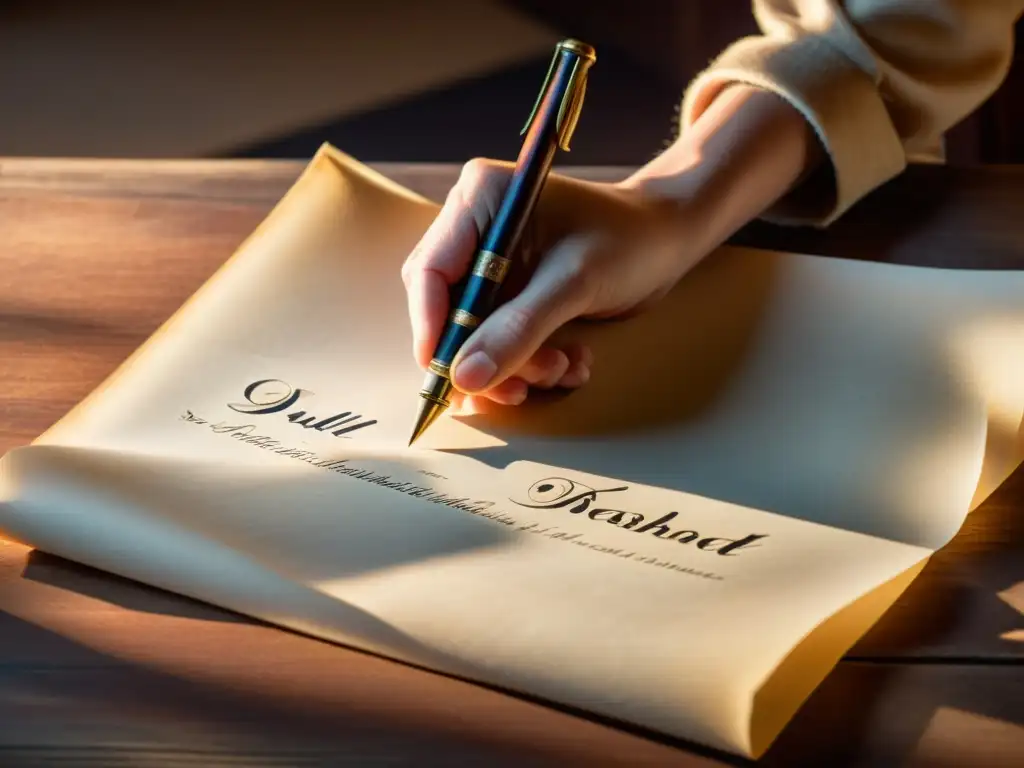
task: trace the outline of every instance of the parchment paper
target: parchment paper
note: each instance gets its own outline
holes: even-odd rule
[[[530,694],[747,756],[761,754],[821,679],[956,532],[967,514],[1018,465],[1024,446],[1024,274],[935,270],[727,248],[713,255],[651,312],[626,322],[568,328],[595,347],[592,381],[579,392],[465,418],[444,418],[416,449],[405,448],[422,376],[414,363],[399,267],[438,209],[326,145],[277,208],[217,274],[102,386],[35,443],[11,452],[0,463],[0,532],[43,550],[315,636],[479,682]]]

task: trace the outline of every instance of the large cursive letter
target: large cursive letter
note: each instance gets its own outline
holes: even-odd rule
[[[307,391],[300,389],[292,389],[290,385],[280,380],[267,379],[254,382],[245,389],[244,393],[247,403],[228,404],[228,407],[237,412],[249,414],[268,414],[282,411],[294,405]]]
[[[511,499],[514,503],[524,507],[536,509],[559,509],[575,504],[569,511],[573,513],[585,512],[596,499],[598,494],[615,492],[627,490],[627,486],[598,490],[561,477],[552,477],[534,483],[529,489],[527,494],[531,501],[540,503],[526,503]]]

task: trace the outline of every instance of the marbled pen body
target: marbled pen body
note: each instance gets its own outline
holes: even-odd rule
[[[577,121],[585,90],[587,74],[596,57],[591,46],[568,39],[558,44],[547,78],[524,130],[526,135],[510,181],[498,210],[481,240],[472,269],[434,352],[424,384],[420,391],[421,407],[409,444],[415,442],[450,405],[452,364],[462,347],[478,326],[496,307],[501,286],[513,265],[512,259],[524,229],[541,193],[558,148],[566,149]]]

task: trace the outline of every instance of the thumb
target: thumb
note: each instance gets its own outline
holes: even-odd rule
[[[514,374],[537,352],[549,337],[563,325],[585,313],[591,302],[593,291],[587,244],[580,239],[564,242],[543,259],[525,288],[516,296],[493,312],[464,344],[453,363],[453,385],[466,394],[477,394],[496,386]]]

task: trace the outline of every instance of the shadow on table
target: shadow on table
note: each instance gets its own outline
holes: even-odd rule
[[[206,765],[266,764],[304,766],[418,765],[562,766],[583,758],[587,765],[643,765],[689,768],[750,765],[747,761],[556,706],[481,686],[466,686],[458,679],[413,669],[396,677],[388,660],[339,648],[337,657],[324,655],[324,644],[309,650],[318,680],[312,690],[299,688],[288,673],[267,680],[254,668],[239,675],[237,660],[226,661],[226,679],[211,680],[193,662],[195,642],[168,644],[157,663],[141,663],[100,652],[69,637],[0,611],[0,648],[14,649],[0,670],[0,766],[73,762],[77,765],[200,763]],[[164,670],[173,666],[193,668],[182,675]],[[379,690],[391,680],[391,691]]]
[[[441,676],[413,673],[396,677],[385,695],[378,688],[390,678],[379,670],[359,673],[358,664],[381,664],[379,659],[328,661],[322,668],[327,681],[348,679],[350,684],[328,702],[295,687],[286,674],[272,691],[257,674],[229,681],[182,675],[99,652],[68,637],[0,611],[0,646],[9,648],[0,675],[0,765],[50,764],[61,760],[87,766],[192,760],[216,766],[248,761],[302,766],[386,764],[523,766],[572,764],[582,758],[589,765],[661,765],[685,768],[903,765],[930,737],[942,712],[959,714],[964,722],[999,721],[1009,728],[1024,724],[1018,701],[1024,670],[1014,668],[1016,678],[997,669],[931,665],[844,663],[825,681],[766,755],[755,763],[556,706],[551,714],[523,702],[455,689],[444,691]],[[166,664],[180,663],[194,651],[186,639]]]
[[[1021,697],[1024,686],[1024,666],[1011,666],[936,664],[843,662],[825,681],[758,764],[758,768],[885,766],[944,768],[1021,765],[1008,756],[1024,754],[1024,709]],[[993,732],[1000,734],[1001,743],[990,743]]]
[[[469,752],[483,764],[498,765],[500,758],[512,754],[509,765],[561,764],[550,757],[553,750],[563,757],[587,753],[589,765],[597,751],[580,745],[599,734],[618,739],[597,724],[647,740],[619,751],[657,744],[677,750],[650,764],[696,766],[756,764],[573,709],[518,694],[494,704],[495,719],[459,706],[457,689],[448,697],[413,696],[392,710],[363,704],[357,694],[323,707],[293,685],[287,696],[246,687],[261,682],[258,673],[236,683],[183,676],[102,654],[68,637],[0,612],[0,647],[16,649],[30,660],[0,661],[0,761],[15,748],[87,750],[110,741],[131,742],[132,728],[140,730],[135,742],[162,753],[211,750],[210,755],[269,755],[295,765],[338,764],[339,757],[355,765],[398,756],[437,754],[439,764],[471,763]],[[972,607],[963,597],[971,592],[956,572],[1002,561],[1006,569],[984,583],[1004,588],[1022,580],[1023,559],[1008,557],[1023,550],[1024,520],[1018,505],[1024,491],[1024,470],[1018,470],[969,520],[955,542],[931,562],[932,578],[920,577],[899,606],[899,621],[885,622],[855,652],[866,659],[874,646],[874,663],[843,663],[819,687],[758,766],[885,765],[913,752],[930,731],[940,710],[953,710],[1024,726],[1024,709],[1012,683],[1024,684],[1024,668],[901,663],[899,652],[957,643],[956,630]],[[41,553],[30,554],[23,577],[139,612],[210,621],[261,626],[259,622]],[[441,680],[446,676],[412,671],[391,687],[397,700],[423,680]],[[195,653],[197,646],[184,637],[180,646],[169,642],[160,661],[171,665]],[[986,630],[997,633],[1020,626],[1014,610],[1002,602],[999,622]],[[531,717],[541,739],[527,745],[512,738]],[[523,701],[579,719],[539,715]],[[215,648],[229,668],[239,650]],[[208,748],[197,742],[196,730],[216,740]],[[630,764],[608,754],[603,764]],[[97,718],[109,729],[109,739],[94,725]],[[112,762],[97,751],[96,765]],[[866,749],[878,762],[865,761]],[[339,654],[339,666],[352,656]]]
[[[1004,635],[1024,627],[1024,616],[999,597],[998,593],[1024,581],[1024,469],[1022,465],[970,515],[952,542],[934,555],[923,571],[885,616],[866,634],[849,655],[850,660],[875,660],[887,657],[942,657],[969,661],[972,656],[1018,656],[1024,664],[1024,643],[1001,639]]]
[[[585,720],[671,748],[673,757],[652,764],[696,766],[747,766],[755,763],[532,697],[511,694],[509,718],[534,717],[517,709],[524,701],[579,718],[569,726],[553,718],[549,743],[536,745],[537,753],[523,754],[526,747],[510,746],[503,719],[484,725],[479,713],[466,732],[453,720],[451,733],[419,732],[404,710],[357,717],[352,727],[348,709],[320,709],[305,702],[227,686],[222,682],[189,679],[103,655],[60,635],[0,612],[0,648],[9,643],[45,659],[46,664],[0,664],[0,744],[15,744],[18,728],[6,733],[2,722],[19,723],[18,701],[49,702],[73,722],[77,712],[109,718],[111,733],[121,732],[125,717],[157,718],[157,740],[154,750],[194,750],[191,736],[175,734],[180,724],[202,722],[204,733],[224,733],[232,755],[273,755],[297,765],[331,764],[325,756],[353,755],[352,764],[378,759],[379,755],[415,754],[419,740],[441,741],[433,747],[441,755],[473,749],[516,754],[516,765],[547,764],[547,749],[571,750],[576,728],[586,731]],[[968,521],[950,549],[940,552],[903,598],[853,652],[868,663],[843,662],[815,692],[757,766],[883,765],[915,750],[932,728],[940,710],[953,710],[1024,726],[1024,707],[1013,705],[1012,680],[1024,685],[1024,668],[919,663],[922,648],[956,648],[958,643],[977,643],[977,607],[966,597],[979,593],[962,574],[998,562],[1004,570],[984,580],[995,592],[1023,579],[1024,520],[1018,502],[1024,490],[1024,470],[1018,470]],[[22,577],[135,611],[205,621],[267,626],[260,622],[36,551],[30,555]],[[458,692],[449,699],[419,697],[417,720],[445,720],[457,707]],[[992,594],[999,611],[982,638],[1020,627],[1020,615]],[[437,673],[410,672],[410,679],[444,679]],[[970,637],[958,637],[957,629],[968,624],[976,628]],[[180,652],[194,654],[196,645],[184,640]],[[982,686],[971,675],[996,676]],[[216,648],[229,664],[231,649]],[[94,742],[82,735],[74,749]],[[866,749],[881,762],[864,762]],[[146,702],[141,713],[132,712],[138,702]],[[486,764],[499,764],[489,751]],[[178,654],[172,643],[163,654]],[[607,765],[629,763],[608,758]]]
[[[1024,751],[1024,645],[1000,638],[1024,625],[1024,616],[997,596],[999,592],[1024,581],[1024,470],[1022,466],[970,515],[954,541],[937,553],[900,599],[815,692],[759,764],[767,766],[829,765],[917,765],[942,768],[964,765],[973,740],[997,738],[986,749],[998,756],[991,765],[1016,764],[1003,750]],[[964,751],[935,754],[959,738],[965,743]],[[812,752],[814,761],[799,758]],[[914,755],[923,762],[906,761]],[[1012,744],[1004,740],[1011,730]]]
[[[69,638],[0,611],[0,647],[17,648],[19,660],[11,661],[9,652],[0,669],[0,765],[73,764],[85,765],[194,763],[207,765],[264,764],[307,766],[367,765],[418,754],[436,754],[458,764],[519,764],[530,748],[504,745],[518,760],[485,755],[481,744],[444,736],[401,719],[402,709],[396,706],[394,724],[361,709],[356,701],[318,712],[304,701],[300,691],[290,696],[269,696],[263,692],[173,674],[98,652]]]
[[[22,574],[23,578],[78,594],[129,610],[204,621],[211,621],[269,626],[255,619],[204,603],[186,598],[34,549],[27,557],[27,562]]]

